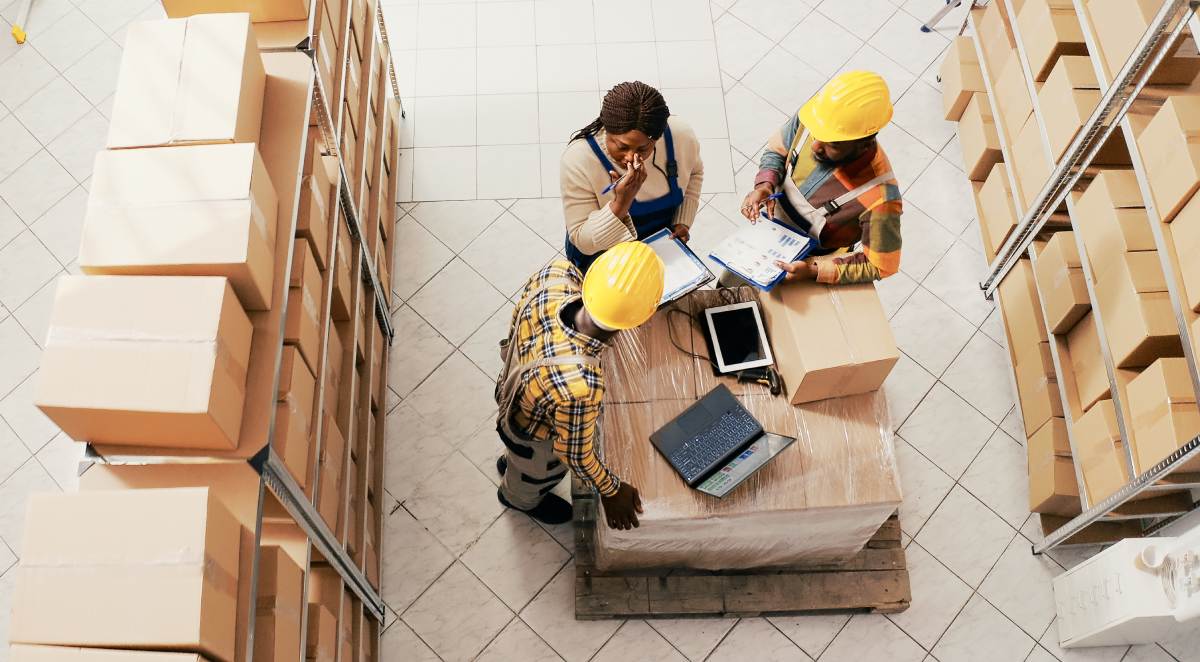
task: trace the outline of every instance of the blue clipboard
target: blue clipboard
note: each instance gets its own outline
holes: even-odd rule
[[[681,284],[672,290],[664,292],[659,305],[667,303],[685,295],[707,284],[716,278],[701,259],[680,239],[671,237],[672,232],[669,228],[665,228],[644,239],[643,243],[653,246],[655,242],[666,240],[674,243],[696,269],[697,273],[695,277]]]
[[[764,292],[768,292],[785,279],[787,273],[781,270],[779,274],[771,281],[765,285],[756,281],[739,270],[729,265],[711,251],[709,257],[725,269],[738,276],[743,280]],[[763,219],[776,224],[785,229],[806,239],[794,256],[783,261],[794,262],[808,256],[817,244],[812,238],[798,229],[774,218],[767,218],[764,212]]]

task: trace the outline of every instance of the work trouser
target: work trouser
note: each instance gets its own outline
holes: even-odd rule
[[[553,442],[526,439],[514,440],[505,435],[499,424],[496,430],[506,449],[505,456],[508,465],[500,487],[501,494],[514,507],[526,511],[537,506],[542,500],[562,479],[568,471],[553,450]]]

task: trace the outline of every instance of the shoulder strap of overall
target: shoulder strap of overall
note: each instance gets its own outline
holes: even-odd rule
[[[828,202],[824,205],[828,212],[832,213],[844,205],[850,202],[875,187],[881,185],[894,178],[893,172],[889,171],[868,181]]]

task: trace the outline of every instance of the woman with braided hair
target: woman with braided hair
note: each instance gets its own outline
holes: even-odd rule
[[[601,253],[621,242],[645,238],[665,228],[686,242],[698,209],[703,177],[698,141],[692,129],[671,114],[662,95],[651,86],[638,81],[619,83],[605,94],[598,118],[575,134],[563,154],[560,167],[560,186],[566,226],[566,257],[584,273]]]

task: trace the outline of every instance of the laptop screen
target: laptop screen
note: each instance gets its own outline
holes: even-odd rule
[[[763,359],[764,353],[760,341],[759,327],[753,308],[745,307],[711,313],[712,323],[724,362],[729,365],[740,364]]]

